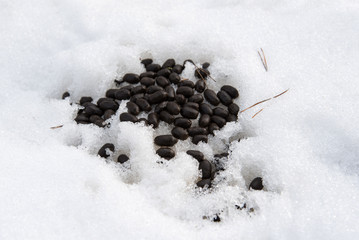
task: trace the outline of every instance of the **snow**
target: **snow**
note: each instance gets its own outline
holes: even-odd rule
[[[0,100],[0,154],[0,239],[269,239],[356,239],[359,232],[359,174],[359,130],[355,123],[359,117],[359,67],[358,63],[359,43],[359,3],[354,0],[328,1],[281,1],[273,0],[247,1],[144,1],[140,0],[106,1],[35,1],[0,1]],[[127,72],[139,73],[143,71],[139,58],[151,57],[158,63],[174,57],[178,63],[190,58],[198,64],[207,61],[211,63],[210,72],[217,82],[209,81],[209,86],[217,91],[224,84],[235,85],[241,92],[237,102],[242,109],[290,88],[286,94],[243,113],[238,124],[229,124],[206,144],[195,146],[188,140],[176,145],[177,156],[167,163],[160,165],[152,137],[168,130],[167,126],[156,132],[140,124],[120,123],[116,114],[110,129],[76,125],[73,120],[77,107],[68,103],[78,101],[81,96],[91,96],[97,101],[113,84],[113,80]],[[207,158],[224,150],[229,141],[231,152],[225,177],[212,192],[194,190],[194,184],[198,177],[198,163],[184,152],[189,148],[202,150]],[[95,154],[105,142],[112,142],[118,150],[130,156],[130,163],[120,167],[114,163],[107,163]],[[265,191],[247,191],[250,180],[259,175],[264,178]],[[270,71],[265,71],[257,53],[260,48],[264,49]],[[222,221],[217,223],[202,219],[220,212]],[[255,211],[237,210],[233,205],[245,203]],[[70,100],[61,100],[62,93],[68,90],[71,95]],[[184,74],[189,76],[193,73],[189,64]],[[231,141],[238,136],[246,136],[239,142]],[[65,127],[53,130],[49,128],[61,124]],[[252,116],[261,108],[265,109],[253,119]],[[119,111],[126,110],[124,101]]]

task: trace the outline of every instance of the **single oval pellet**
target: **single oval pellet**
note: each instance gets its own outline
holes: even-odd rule
[[[125,122],[127,121],[132,122],[134,123],[138,121],[137,117],[129,113],[123,113],[121,114],[120,115],[120,120],[121,122]]]
[[[260,177],[255,177],[257,178],[253,179],[249,186],[249,189],[260,190],[264,189],[263,188],[262,178]]]
[[[199,107],[199,112],[200,110],[201,114],[207,114],[211,116],[212,114],[213,116],[213,111],[210,105],[206,103],[201,103]]]
[[[172,68],[172,72],[179,74],[181,74],[183,70],[184,69],[182,65],[177,64]]]
[[[115,98],[118,100],[125,100],[130,99],[131,95],[130,90],[126,89],[119,89],[119,90],[115,92]]]
[[[186,118],[192,119],[196,119],[197,118],[199,113],[196,109],[189,107],[183,107],[181,110],[181,115]]]
[[[222,90],[228,93],[233,99],[238,97],[239,95],[238,90],[232,86],[228,85],[225,85],[221,87],[221,91]]]
[[[206,114],[203,114],[199,119],[199,126],[205,128],[203,127],[207,127],[210,124],[211,120],[211,119],[210,115]]]
[[[187,100],[185,96],[181,94],[176,94],[175,97],[176,102],[181,105],[185,104]]]
[[[161,87],[156,85],[152,85],[154,86],[151,86],[146,89],[146,93],[151,94],[152,94],[158,91],[162,91],[165,90]]]
[[[178,85],[179,87],[184,86],[191,87],[189,88],[194,88],[195,86],[194,82],[189,80],[183,80],[181,81],[180,81]]]
[[[191,97],[194,93],[194,91],[191,87],[185,86],[181,86],[183,87],[179,87],[176,92],[176,94],[181,94],[185,96],[187,98]]]
[[[123,81],[124,81],[131,84],[135,84],[139,82],[140,82],[140,78],[139,75],[132,73],[128,73],[123,76]]]
[[[211,121],[215,123],[221,128],[226,124],[226,120],[223,118],[219,116],[215,115],[211,117]]]
[[[166,100],[167,98],[167,93],[164,91],[158,91],[154,93],[148,95],[148,102],[152,104],[157,104]]]
[[[203,98],[202,94],[195,94],[189,98],[188,101],[190,102],[194,102],[199,104],[203,102],[204,98]]]
[[[209,132],[209,133],[213,135],[214,133],[214,131],[220,130],[219,126],[215,123],[211,122],[213,123],[210,123],[208,128]]]
[[[163,69],[168,68],[173,68],[175,65],[175,60],[173,59],[168,59],[163,63],[162,67]]]
[[[107,152],[108,151],[114,152],[115,147],[114,146],[114,145],[110,143],[107,143],[105,144],[99,149],[98,154],[100,157],[106,158],[110,156]]]
[[[109,109],[105,111],[103,116],[104,120],[110,119],[115,113],[116,112],[111,109]]]
[[[155,110],[154,108],[154,113],[155,111],[158,115],[161,111],[165,110],[168,102],[167,101],[163,101],[165,102],[162,102],[156,105]]]
[[[140,86],[133,87],[130,92],[131,92],[131,95],[135,95],[141,93],[145,93],[146,91],[146,87],[142,85],[138,85]]]
[[[152,108],[148,101],[147,102],[144,98],[140,98],[136,100],[136,104],[139,106],[142,111],[149,112],[153,109]]]
[[[118,162],[122,164],[128,161],[129,159],[129,157],[125,154],[120,154],[117,159],[117,163]]]
[[[149,77],[147,78],[152,78],[153,79],[157,76],[156,73],[152,72],[144,72],[140,74],[140,78],[142,81],[142,78]]]
[[[163,88],[170,84],[169,80],[165,77],[163,76],[158,76],[156,79],[156,81],[157,85],[162,87]]]
[[[192,138],[192,143],[196,144],[196,146],[199,142],[203,142],[207,143],[208,142],[208,138],[207,135],[197,135],[193,137]]]
[[[212,165],[208,160],[204,160],[199,163],[199,167],[198,169],[202,171],[202,179],[211,179],[212,171]]]
[[[146,67],[146,71],[148,72],[152,71],[150,72],[159,72],[157,71],[161,70],[161,66],[158,64],[151,63],[150,65],[149,63]]]
[[[206,89],[204,92],[204,96],[207,101],[213,105],[216,106],[220,103],[220,101],[216,94],[213,90],[209,89]]]
[[[175,98],[175,91],[173,87],[169,85],[165,87],[165,91],[167,92],[167,98],[169,101],[173,101]]]
[[[119,106],[116,101],[110,100],[103,100],[105,101],[101,101],[98,106],[99,106],[100,109],[104,111],[109,110],[107,109],[112,109],[113,111],[117,111],[119,107]]]
[[[178,141],[176,138],[171,135],[162,135],[155,137],[154,142],[156,145],[161,146],[171,146],[175,145]]]
[[[228,111],[232,114],[237,116],[240,109],[238,105],[234,103],[230,104],[228,107]]]
[[[168,78],[171,73],[171,71],[169,69],[165,68],[166,69],[162,69],[157,72],[157,76],[162,76],[166,78]]]
[[[178,127],[174,127],[171,132],[174,137],[181,140],[186,140],[188,138],[188,134],[186,130],[184,128]]]
[[[157,128],[159,124],[159,115],[155,112],[151,113],[148,116],[148,124],[153,126],[153,128]]]
[[[190,155],[194,158],[200,162],[204,160],[204,154],[201,152],[197,150],[189,150],[186,152],[189,156]]]
[[[174,115],[178,115],[180,112],[180,106],[175,102],[168,102],[166,106],[166,109],[170,114]]]
[[[137,115],[140,113],[140,108],[136,103],[132,102],[127,102],[126,106],[128,110],[128,114],[129,113],[136,116]]]
[[[222,103],[222,104],[227,106],[231,104],[233,101],[233,100],[230,95],[226,92],[222,90],[217,93],[217,97],[219,98]]]
[[[159,156],[163,158],[168,160],[173,158],[174,156],[175,158],[175,153],[172,149],[164,147],[160,147],[162,148],[159,148],[156,152]]]
[[[87,102],[92,102],[93,101],[92,97],[81,97],[80,101],[80,105],[82,105]]]
[[[205,90],[206,84],[204,80],[198,80],[195,85],[195,90],[200,93],[201,93]]]
[[[206,128],[198,127],[191,127],[187,129],[189,136],[194,137],[192,136],[199,135],[208,135],[208,132]]]
[[[227,118],[227,117],[229,113],[227,109],[221,107],[217,107],[213,109],[213,114],[219,116],[223,118]]]
[[[145,58],[147,59],[143,59],[141,62],[145,67],[153,62],[153,60],[149,58]]]
[[[165,110],[164,110],[160,112],[159,115],[160,120],[161,120],[169,124],[172,124],[174,120],[174,116],[170,114],[170,113]]]
[[[179,75],[177,73],[173,72],[169,75],[169,81],[174,84],[178,84],[179,83],[181,79]]]
[[[180,127],[187,129],[187,128],[191,127],[192,123],[191,120],[187,119],[188,118],[179,117],[174,120],[174,125]]]

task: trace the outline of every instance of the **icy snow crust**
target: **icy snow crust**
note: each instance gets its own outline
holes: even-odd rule
[[[1,1],[0,6],[0,82],[0,134],[1,147],[0,176],[0,239],[357,239],[359,231],[359,160],[359,130],[356,124],[359,118],[359,61],[359,7],[357,1],[179,1]],[[77,125],[73,120],[77,107],[68,103],[78,101],[81,96],[91,96],[97,101],[113,83],[113,79],[127,72],[141,73],[144,69],[138,58],[152,57],[158,64],[171,57],[180,62],[188,58],[200,63],[207,61],[211,63],[210,70],[217,82],[209,81],[209,86],[216,91],[224,84],[230,84],[240,89],[240,98],[235,102],[243,108],[290,88],[289,92],[277,99],[242,114],[238,124],[229,124],[206,144],[193,145],[187,140],[176,145],[177,156],[165,164],[159,164],[152,138],[160,133],[140,124],[118,123],[119,112],[126,110],[123,102],[109,129],[104,130],[92,125]],[[240,142],[232,142],[225,179],[210,193],[193,190],[199,176],[197,162],[185,153],[188,148],[199,149],[209,158],[225,149],[225,145],[238,136],[247,137]],[[130,164],[120,166],[95,156],[98,150],[105,142],[110,142],[130,156]],[[266,191],[247,191],[249,181],[258,176],[263,177]],[[269,71],[265,72],[256,52],[262,46],[268,59]],[[221,212],[221,223],[215,223],[202,218]],[[255,209],[253,213],[233,207],[245,203]],[[67,90],[71,93],[70,100],[60,100],[62,93]],[[192,78],[193,70],[189,64],[184,74]],[[261,107],[266,107],[257,117],[251,118]],[[54,130],[49,128],[61,124],[65,127]],[[167,125],[163,123],[163,133],[167,132]]]

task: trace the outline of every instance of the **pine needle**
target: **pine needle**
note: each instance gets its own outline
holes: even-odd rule
[[[58,126],[50,127],[50,129],[55,129],[63,127],[65,125],[60,125]]]
[[[258,55],[259,55],[263,65],[266,71],[268,71],[268,67],[265,55],[263,50],[261,47],[262,56],[261,54],[258,50]],[[262,57],[263,54],[263,59]]]

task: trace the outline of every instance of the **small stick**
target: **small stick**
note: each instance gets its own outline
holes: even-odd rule
[[[263,100],[254,104],[249,107],[248,107],[245,109],[239,112],[241,113],[257,105],[265,102],[270,100],[274,98],[276,98],[282,95],[288,91],[290,90],[288,89],[283,92],[279,94],[274,96],[274,97]]]
[[[259,55],[263,65],[266,71],[268,71],[268,67],[265,55],[263,49],[261,48],[262,53],[263,55],[263,59],[262,57],[259,51],[258,50],[258,55]]]
[[[257,113],[252,116],[253,119],[257,114],[258,114],[263,111],[263,107],[262,109],[257,112]]]
[[[50,129],[55,129],[63,127],[65,125],[60,125],[58,126],[50,127]]]
[[[190,79],[187,78],[183,78],[185,79],[181,79],[180,81],[185,81]]]

